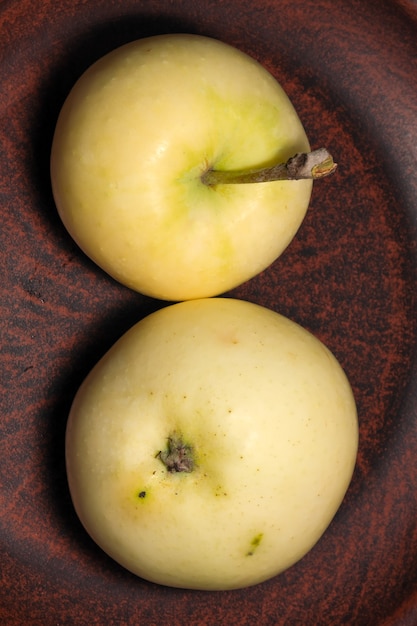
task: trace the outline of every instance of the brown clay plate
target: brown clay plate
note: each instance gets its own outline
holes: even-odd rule
[[[0,623],[8,625],[141,625],[228,624],[397,626],[417,624],[417,365],[414,359],[417,333],[416,275],[417,271],[417,2],[413,0],[314,0],[211,1],[203,0],[109,0],[3,1],[0,6],[0,205],[1,311],[0,468]],[[207,593],[162,588],[132,576],[104,555],[85,534],[73,511],[66,483],[63,446],[67,415],[75,390],[94,363],[129,326],[162,305],[119,286],[85,258],[66,233],[57,216],[51,195],[48,167],[50,145],[57,114],[70,87],[84,69],[105,52],[135,38],[166,32],[192,32],[216,37],[238,47],[260,60],[283,84],[299,112],[314,147],[327,146],[339,163],[338,174],[316,184],[308,216],[287,252],[263,274],[229,294],[269,306],[303,324],[329,345],[346,369],[357,399],[360,421],[360,446],[357,467],[349,493],[326,534],[305,558],[278,578],[242,591]]]

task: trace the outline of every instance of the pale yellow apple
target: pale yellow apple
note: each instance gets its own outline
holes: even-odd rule
[[[333,354],[318,340],[294,322],[270,310],[248,302],[223,298],[195,300],[171,305],[145,318],[126,333],[96,365],[77,393],[69,417],[66,438],[66,462],[71,495],[80,520],[96,543],[120,564],[141,577],[168,586],[203,589],[231,589],[256,584],[285,570],[309,551],[323,534],[340,506],[351,479],[357,453],[358,429],[355,403],[348,380]]]
[[[312,182],[308,180],[271,182],[258,184],[207,186],[200,178],[209,169],[232,170],[265,166],[309,150],[309,143],[299,118],[287,96],[273,76],[256,61],[237,49],[211,38],[182,34],[153,37],[133,42],[113,51],[90,67],[74,86],[61,111],[54,136],[51,158],[52,187],[58,211],[68,231],[83,250],[100,266],[120,282],[147,295],[168,300],[183,300],[220,294],[247,280],[267,267],[283,252],[299,228],[309,204]]]

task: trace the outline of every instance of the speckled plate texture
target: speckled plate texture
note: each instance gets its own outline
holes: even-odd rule
[[[0,6],[0,289],[1,375],[0,404],[0,623],[9,626],[233,625],[320,626],[417,626],[417,365],[415,359],[417,327],[417,176],[417,2],[413,0],[257,0],[158,0],[3,0]],[[137,38],[167,32],[190,32],[216,37],[253,55],[280,80],[296,106],[314,148],[325,144],[340,164],[336,175],[315,184],[310,210],[297,236],[282,257],[259,276],[228,294],[268,306],[309,328],[334,351],[348,374],[357,400],[360,423],[360,446],[356,471],[349,492],[326,534],[305,558],[277,578],[243,591],[201,592],[163,588],[134,577],[102,553],[84,532],[73,510],[67,486],[64,461],[64,435],[69,406],[80,383],[102,354],[135,322],[164,305],[118,285],[90,262],[70,239],[56,213],[49,181],[49,152],[57,114],[72,84],[93,61],[117,46]]]

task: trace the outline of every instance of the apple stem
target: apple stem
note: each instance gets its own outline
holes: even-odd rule
[[[193,449],[191,445],[184,443],[180,436],[174,434],[168,438],[166,450],[160,452],[155,456],[162,461],[170,473],[179,472],[184,472],[189,473],[193,471],[195,464]]]
[[[202,182],[209,186],[213,186],[221,184],[239,184],[269,182],[280,180],[290,180],[311,179],[315,180],[330,175],[336,170],[337,164],[335,164],[332,157],[325,148],[321,148],[308,153],[298,153],[289,159],[284,163],[279,163],[271,167],[248,170],[223,171],[208,169],[201,177]]]

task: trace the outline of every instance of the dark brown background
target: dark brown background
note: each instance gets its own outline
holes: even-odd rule
[[[1,314],[0,452],[0,622],[7,625],[215,625],[413,626],[417,625],[417,379],[415,355],[417,323],[416,289],[417,191],[417,1],[360,0],[190,1],[77,0],[3,1],[0,6],[0,202]],[[229,295],[264,304],[293,318],[314,332],[334,351],[347,371],[357,399],[360,421],[360,449],[355,477],[342,507],[321,541],[302,561],[276,579],[243,591],[210,593],[161,588],[134,577],[106,557],[84,533],[72,509],[66,482],[63,449],[66,419],[74,392],[93,364],[130,325],[162,305],[119,286],[91,263],[72,242],[57,217],[50,190],[48,167],[50,144],[58,112],[69,89],[84,69],[105,52],[132,39],[154,34],[179,31],[215,36],[255,56],[280,80],[294,102],[314,147],[327,146],[339,163],[338,174],[315,185],[310,211],[296,239],[273,267]]]

